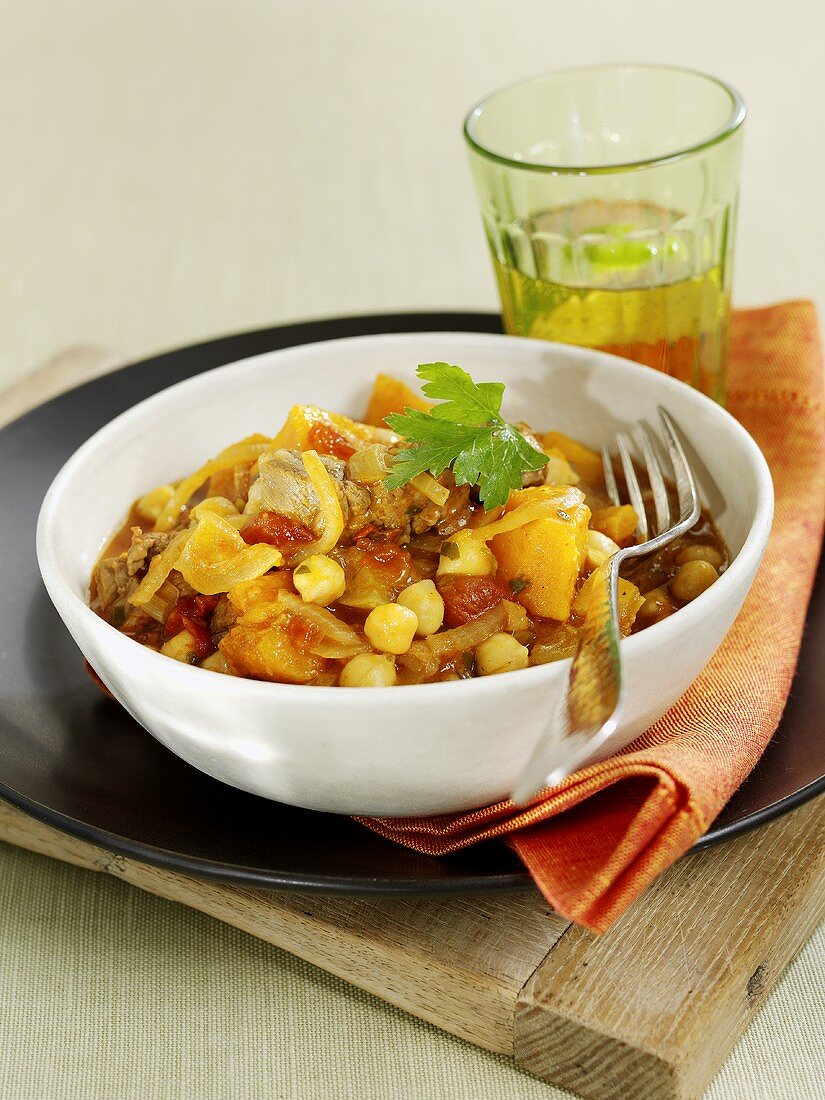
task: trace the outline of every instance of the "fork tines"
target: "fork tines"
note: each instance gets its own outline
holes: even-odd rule
[[[662,427],[662,443],[670,459],[679,503],[679,514],[675,523],[672,516],[669,494],[662,466],[657,455],[653,432],[643,423],[637,424],[632,432],[619,432],[616,436],[616,445],[629,498],[638,518],[638,536],[640,544],[669,532],[676,525],[689,529],[699,517],[700,509],[694,480],[673,420],[665,409],[659,408]],[[651,532],[642,491],[633,461],[632,448],[634,438],[645,468],[653,498],[655,521]],[[605,446],[601,452],[606,487],[609,498],[616,505],[622,504],[610,450]]]

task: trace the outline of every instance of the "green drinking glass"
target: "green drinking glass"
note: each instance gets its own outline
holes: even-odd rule
[[[690,70],[659,66],[613,64],[541,76],[506,87],[483,100],[467,115],[464,131],[508,333],[598,348],[659,369],[724,402],[734,240],[745,105],[737,92],[721,80]]]

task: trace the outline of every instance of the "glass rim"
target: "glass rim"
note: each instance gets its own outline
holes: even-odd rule
[[[580,66],[537,74],[500,87],[487,95],[473,106],[465,117],[463,127],[464,138],[470,148],[481,156],[510,168],[547,174],[590,175],[636,171],[681,160],[719,144],[738,130],[744,121],[747,109],[744,100],[734,87],[720,78],[689,67],[630,62],[612,62],[599,65]],[[472,127],[490,103],[505,91],[553,77],[610,70],[633,69],[654,70],[691,75],[713,83],[722,89],[729,97],[731,109],[726,122],[706,138],[670,152],[637,160],[594,165],[555,165],[535,163],[516,159],[497,152],[483,144],[473,135]]]

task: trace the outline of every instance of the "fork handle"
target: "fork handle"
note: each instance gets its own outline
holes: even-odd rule
[[[556,785],[576,770],[584,760],[598,750],[616,729],[623,696],[618,597],[618,583],[621,564],[629,555],[620,550],[594,571],[587,583],[593,585],[594,591],[587,605],[578,648],[571,663],[564,709],[542,732],[511,794],[511,800],[516,804],[528,803],[544,788]]]

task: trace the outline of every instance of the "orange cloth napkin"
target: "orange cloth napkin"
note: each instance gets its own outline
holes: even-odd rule
[[[765,557],[744,607],[718,653],[692,687],[661,720],[619,755],[581,771],[524,811],[506,802],[465,813],[426,818],[357,819],[384,836],[428,855],[443,855],[492,837],[503,837],[524,862],[542,893],[558,912],[595,932],[603,932],[663,870],[681,856],[705,831],[755,765],[777,727],[791,684],[821,544],[825,501],[825,407],[823,403],[823,361],[815,310],[811,302],[797,301],[733,314],[727,406],[761,446],[773,474],[776,496],[775,518]]]

